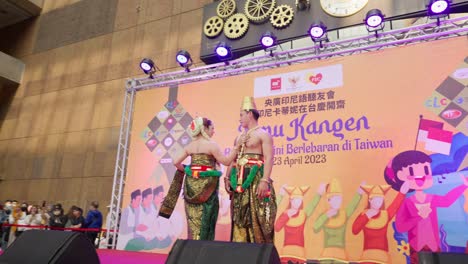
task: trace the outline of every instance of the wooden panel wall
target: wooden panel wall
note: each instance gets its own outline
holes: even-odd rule
[[[0,200],[9,199],[39,203],[44,200],[62,203],[66,208],[74,204],[86,208],[92,200],[100,201],[102,212],[107,212],[105,206],[109,204],[114,170],[125,82],[128,77],[142,76],[138,64],[143,57],[151,57],[163,71],[178,70],[174,54],[180,49],[186,49],[191,53],[196,63],[200,64],[199,55],[202,20],[202,7],[212,0],[45,0],[42,16],[0,30],[3,39],[11,39],[8,43],[0,40],[0,50],[19,58],[27,64],[22,83],[14,93],[5,93],[0,87],[0,96],[8,96],[8,103],[0,104]],[[106,10],[105,16],[100,16],[98,10]]]

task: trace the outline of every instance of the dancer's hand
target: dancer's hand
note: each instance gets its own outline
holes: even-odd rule
[[[224,179],[224,186],[226,191],[230,196],[232,193],[232,191],[230,182],[228,178],[226,176]]]
[[[270,190],[269,185],[266,181],[261,180],[263,181],[260,181],[257,187],[257,191],[256,193],[259,199],[263,199],[264,198],[269,197],[270,193],[269,194]]]

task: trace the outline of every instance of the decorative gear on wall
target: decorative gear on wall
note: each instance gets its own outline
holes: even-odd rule
[[[264,22],[270,15],[272,13],[274,9],[276,4],[276,0],[247,0],[245,3],[244,11],[249,20],[259,23]]]
[[[288,5],[281,5],[277,7],[276,7],[272,13],[270,17],[270,20],[272,24],[275,28],[283,28],[289,25],[292,21],[294,16],[294,12],[293,8]]]
[[[208,37],[215,37],[219,35],[222,31],[223,30],[224,22],[221,18],[217,16],[213,16],[206,21],[203,28],[204,34]]]
[[[217,15],[222,18],[225,19],[229,17],[235,13],[236,8],[236,4],[235,0],[222,0],[218,5],[216,9]]]
[[[240,13],[232,15],[225,23],[224,26],[224,33],[228,38],[233,39],[238,38],[242,36],[246,33],[247,30],[249,25],[249,21],[246,15]]]

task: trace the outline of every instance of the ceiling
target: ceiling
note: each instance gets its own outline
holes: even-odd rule
[[[41,11],[42,2],[43,1],[13,0],[0,0],[0,28],[2,28],[15,24],[19,22],[35,16],[39,15]],[[41,6],[38,6],[39,3]]]

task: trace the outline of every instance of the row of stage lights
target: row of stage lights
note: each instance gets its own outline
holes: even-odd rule
[[[364,23],[368,32],[373,34],[374,32],[377,38],[377,32],[383,30],[384,26],[384,20],[385,16],[380,9],[373,9],[368,11],[364,20]],[[451,0],[430,0],[427,7],[428,17],[440,21],[440,19],[449,15]],[[323,42],[328,42],[327,27],[322,21],[314,21],[309,28],[308,33],[314,43],[319,43],[320,47],[323,48]],[[224,42],[219,42],[214,51],[220,61],[229,61],[232,57],[231,47]],[[264,49],[272,52],[272,49],[278,44],[276,36],[272,32],[268,31],[260,37],[260,43]],[[176,58],[177,63],[189,73],[189,68],[194,63],[188,51],[182,50],[177,53]],[[146,58],[141,61],[140,66],[145,74],[149,74],[151,78],[157,68],[152,60]]]

